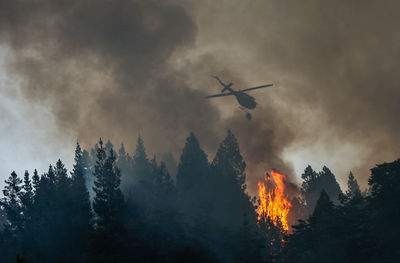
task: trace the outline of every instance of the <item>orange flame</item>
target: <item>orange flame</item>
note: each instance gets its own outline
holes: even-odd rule
[[[265,182],[262,181],[258,182],[258,193],[260,201],[260,204],[257,211],[258,215],[258,220],[262,220],[264,218],[270,218],[275,226],[278,226],[279,222],[282,226],[283,230],[287,231],[289,230],[288,221],[288,214],[291,207],[291,204],[285,196],[284,192],[285,186],[286,176],[275,171],[271,171],[271,176],[266,172]]]

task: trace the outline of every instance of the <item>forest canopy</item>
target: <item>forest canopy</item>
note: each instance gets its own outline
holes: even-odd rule
[[[127,153],[123,143],[117,151],[109,140],[106,144],[101,140],[90,150],[83,149],[77,142],[73,170],[68,172],[61,160],[49,166],[48,171],[40,176],[35,169],[31,175],[27,170],[21,178],[13,171],[6,181],[1,200],[1,219],[0,246],[2,262],[98,262],[391,262],[399,256],[398,243],[399,232],[397,224],[400,218],[400,159],[393,162],[380,164],[370,170],[369,191],[361,191],[354,175],[350,171],[347,191],[343,192],[330,169],[325,167],[318,173],[308,165],[301,176],[303,182],[298,192],[290,195],[289,232],[267,215],[256,214],[261,199],[249,195],[246,189],[246,164],[240,152],[239,145],[233,133],[228,131],[226,137],[220,144],[214,158],[210,161],[194,134],[190,133],[183,148],[177,168],[147,155],[143,139],[139,136],[134,154]],[[171,174],[167,166],[177,171]]]

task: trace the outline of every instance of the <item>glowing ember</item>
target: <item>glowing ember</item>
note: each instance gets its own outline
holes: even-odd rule
[[[284,195],[286,176],[275,171],[271,171],[271,175],[266,173],[265,181],[258,182],[258,193],[260,201],[260,204],[257,211],[258,215],[258,220],[262,220],[264,218],[270,218],[275,226],[282,225],[283,230],[288,231],[289,228],[287,220],[288,214],[291,207],[291,203],[288,200]]]

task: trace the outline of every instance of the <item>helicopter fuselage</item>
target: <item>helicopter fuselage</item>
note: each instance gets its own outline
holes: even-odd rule
[[[253,109],[255,108],[257,104],[254,98],[254,97],[251,96],[243,92],[239,91],[231,91],[236,98],[239,104],[244,107],[248,109]]]

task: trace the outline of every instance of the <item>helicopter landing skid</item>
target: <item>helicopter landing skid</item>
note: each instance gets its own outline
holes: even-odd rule
[[[245,115],[247,120],[251,120],[252,116],[250,112],[245,108],[241,106],[238,107],[242,110],[242,111],[246,113],[246,115]]]

